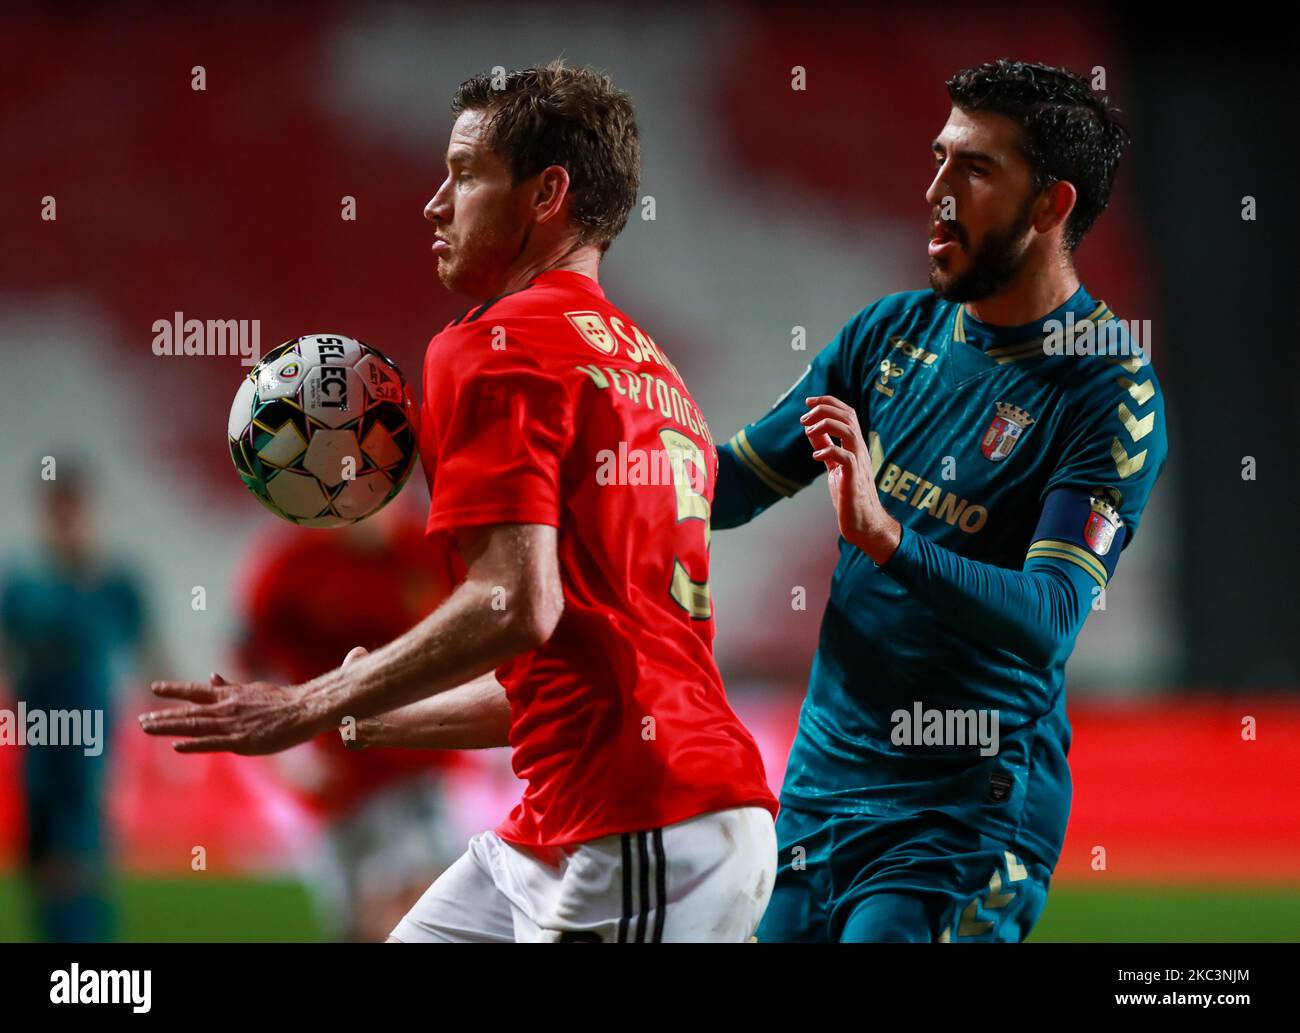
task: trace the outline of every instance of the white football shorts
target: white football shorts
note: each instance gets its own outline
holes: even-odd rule
[[[472,837],[467,851],[431,886],[391,933],[398,942],[743,942],[750,940],[767,906],[775,877],[777,854],[774,821],[767,810],[756,805],[705,814],[661,829],[612,835],[578,845],[534,853],[487,831]]]

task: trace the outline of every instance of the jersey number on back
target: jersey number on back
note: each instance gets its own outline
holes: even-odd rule
[[[678,524],[688,520],[702,520],[706,554],[709,548],[711,532],[711,507],[704,489],[707,477],[707,468],[703,452],[689,437],[676,430],[664,429],[659,432],[665,450],[670,456],[676,500],[676,519]],[[694,580],[676,553],[670,595],[694,620],[708,620],[711,616],[711,600],[708,579]],[[686,469],[687,463],[696,468],[694,474]]]

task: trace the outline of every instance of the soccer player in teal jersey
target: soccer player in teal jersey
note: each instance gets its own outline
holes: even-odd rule
[[[882,297],[851,320],[769,412],[722,446],[711,526],[737,527],[827,470],[841,533],[840,552],[781,798],[779,872],[759,941],[1019,941],[1029,933],[1041,912],[1064,836],[1071,796],[1063,669],[1085,618],[1104,593],[1166,459],[1164,401],[1144,344],[1078,282],[1072,254],[1106,204],[1127,136],[1104,101],[1066,70],[1000,60],[961,72],[947,83],[953,111],[934,145],[930,289]]]
[[[7,727],[0,734],[0,749],[16,741],[14,713],[43,714],[48,725],[40,745],[29,740],[22,750],[26,827],[25,873],[28,877],[35,932],[53,942],[95,942],[113,938],[116,929],[110,889],[113,861],[106,809],[107,774],[105,739],[113,725],[114,689],[130,659],[152,666],[161,656],[138,580],[126,565],[102,552],[96,541],[96,518],[90,474],[70,459],[59,458],[55,478],[39,482],[41,542],[25,549],[0,574],[0,669],[12,690]],[[53,741],[57,715],[77,717],[82,742]],[[91,744],[84,737],[98,726],[98,742]]]

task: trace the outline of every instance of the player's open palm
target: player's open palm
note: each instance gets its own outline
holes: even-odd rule
[[[153,683],[154,694],[164,698],[182,700],[192,704],[141,715],[142,730],[151,735],[186,737],[174,745],[177,752],[188,753],[226,751],[246,755],[270,754],[282,751],[309,739],[314,734],[299,703],[301,690],[268,682],[228,683],[218,674],[213,674],[209,683],[164,681]]]
[[[837,513],[840,532],[847,541],[862,547],[880,523],[882,510],[875,486],[869,451],[854,408],[833,396],[816,396],[805,399],[810,411],[800,417],[813,450],[813,457],[827,466],[829,492]]]

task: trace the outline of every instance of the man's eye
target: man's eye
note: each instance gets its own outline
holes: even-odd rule
[[[978,167],[972,166],[970,170],[972,174],[978,177],[982,177],[987,174],[987,170]]]

